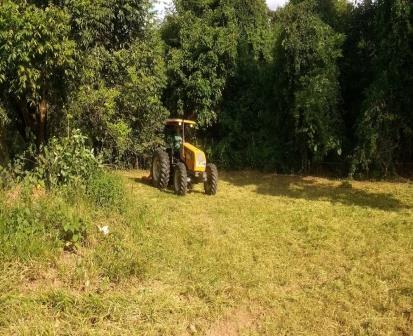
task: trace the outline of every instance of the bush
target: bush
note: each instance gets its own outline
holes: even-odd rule
[[[95,157],[93,150],[87,147],[86,142],[86,137],[81,134],[79,130],[74,130],[70,136],[62,138],[52,138],[46,146],[38,153],[34,146],[29,147],[26,151],[6,167],[0,167],[0,187],[5,188],[9,187],[15,183],[22,183],[32,185],[44,185],[49,189],[63,185],[72,185],[78,183],[83,184],[99,171],[103,169],[99,158]]]
[[[124,191],[121,178],[105,171],[99,161],[85,145],[85,138],[76,130],[71,136],[59,139],[52,138],[50,142],[37,157],[35,151],[28,149],[24,155],[16,160],[6,168],[0,169],[0,187],[16,187],[6,192],[14,195],[12,204],[7,204],[0,196],[0,261],[38,259],[46,255],[53,255],[57,250],[62,248],[73,250],[86,240],[90,221],[79,214],[78,208],[82,201],[88,201],[100,207],[115,208],[121,209],[124,201]],[[51,191],[46,194],[44,186]]]
[[[45,182],[48,188],[59,185],[65,185],[69,184],[75,180],[87,180],[101,168],[101,164],[94,154],[92,149],[87,148],[85,143],[86,137],[81,134],[77,129],[68,137],[59,139],[57,138],[52,138],[49,143],[44,149],[42,154],[37,157],[37,166],[34,172],[39,178]]]
[[[0,167],[0,189],[4,189],[9,188],[13,180],[13,178],[9,170],[8,169],[1,166]]]

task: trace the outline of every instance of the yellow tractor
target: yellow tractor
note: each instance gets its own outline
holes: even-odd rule
[[[167,119],[165,122],[165,137],[166,149],[159,149],[154,152],[152,160],[151,172],[152,184],[156,187],[162,190],[172,185],[175,193],[180,196],[184,196],[194,183],[204,183],[204,189],[206,194],[211,195],[215,195],[217,191],[218,177],[218,171],[216,166],[211,163],[207,163],[206,157],[204,152],[185,140],[194,138],[196,125],[195,121],[180,119]]]

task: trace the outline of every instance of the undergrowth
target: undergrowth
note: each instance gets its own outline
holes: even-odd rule
[[[51,255],[61,249],[74,250],[87,242],[88,233],[93,229],[94,214],[102,215],[114,211],[121,211],[124,203],[124,189],[119,177],[102,170],[88,178],[85,184],[74,182],[61,187],[57,187],[49,191],[40,186],[21,184],[10,190],[2,192],[2,205],[0,211],[0,241],[2,246],[0,254],[0,258],[4,261],[16,259],[22,260],[39,259],[48,254]]]
[[[4,261],[11,258],[26,259],[41,258],[44,253],[51,253],[60,248],[73,251],[86,242],[88,234],[92,226],[93,213],[97,211],[121,211],[124,204],[124,188],[119,176],[110,173],[104,169],[100,160],[86,144],[86,139],[78,130],[74,130],[69,136],[61,138],[52,138],[46,146],[37,151],[31,147],[13,162],[6,167],[0,168],[1,188],[5,190],[3,204],[0,214],[0,238],[3,244],[1,254]]]

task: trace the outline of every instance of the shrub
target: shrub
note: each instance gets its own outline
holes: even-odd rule
[[[39,152],[31,145],[23,154],[19,156],[5,167],[0,167],[0,187],[4,188],[9,187],[15,183],[22,183],[30,185],[44,185],[49,189],[63,185],[71,185],[77,182],[81,184],[90,179],[92,175],[101,170],[102,166],[99,158],[95,157],[93,150],[87,147],[86,142],[86,137],[81,134],[79,130],[74,130],[71,135],[61,138],[52,138],[46,146]]]
[[[101,165],[99,161],[95,156],[92,149],[87,148],[85,143],[86,137],[81,134],[77,129],[70,136],[60,139],[56,138],[52,138],[49,143],[44,149],[42,154],[37,157],[37,166],[34,172],[39,178],[45,182],[48,188],[55,186],[68,184],[76,180],[88,180],[97,170],[101,169]]]
[[[9,187],[11,184],[13,180],[13,178],[9,170],[8,169],[1,166],[0,167],[0,189],[4,189]]]

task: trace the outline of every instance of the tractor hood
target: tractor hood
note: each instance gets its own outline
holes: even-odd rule
[[[206,168],[206,158],[205,153],[201,150],[194,146],[189,143],[185,142],[183,146],[182,160],[186,163],[187,168],[195,172],[204,172]]]

